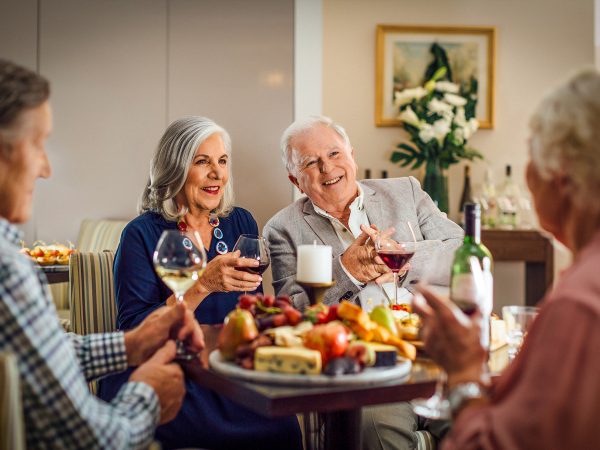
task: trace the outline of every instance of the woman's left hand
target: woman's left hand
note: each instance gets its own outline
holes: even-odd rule
[[[420,315],[423,321],[423,337],[427,353],[446,370],[448,377],[448,385],[452,386],[459,383],[471,381],[482,382],[483,368],[486,359],[486,350],[481,346],[480,337],[481,329],[480,325],[481,315],[477,313],[469,318],[452,303],[448,300],[440,297],[422,285],[415,285],[422,297],[416,296],[413,305],[414,311]]]

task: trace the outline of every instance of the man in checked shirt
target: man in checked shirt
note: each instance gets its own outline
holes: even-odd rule
[[[120,332],[83,336],[64,333],[59,324],[44,275],[35,266],[33,262],[17,252],[20,233],[15,224],[25,223],[30,218],[33,193],[36,179],[49,177],[51,171],[45,148],[45,142],[51,130],[51,110],[48,102],[49,84],[44,78],[24,68],[0,59],[0,351],[10,351],[16,355],[22,388],[27,448],[95,449],[100,448],[130,449],[145,448],[151,441],[156,425],[173,419],[179,410],[185,392],[182,370],[173,362],[176,352],[174,338],[184,339],[193,350],[200,351],[204,345],[202,333],[191,312],[182,307],[165,307],[154,312],[137,328],[125,333]],[[114,372],[124,370],[129,366],[139,366],[112,402],[106,403],[93,396],[88,389],[86,382]]]

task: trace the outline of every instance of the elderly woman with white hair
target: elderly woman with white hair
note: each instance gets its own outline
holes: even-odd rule
[[[427,352],[447,370],[449,397],[455,423],[444,443],[444,449],[585,449],[600,448],[600,436],[597,426],[600,415],[600,247],[600,73],[589,70],[578,74],[543,101],[531,120],[530,161],[527,167],[527,178],[541,226],[553,235],[573,252],[575,262],[561,276],[553,290],[547,296],[514,362],[490,386],[482,370],[486,355],[479,343],[478,327],[466,319],[453,305],[422,287],[426,303],[417,302],[425,323]]]
[[[161,281],[153,269],[152,255],[163,230],[174,229],[198,232],[205,247],[209,261],[203,275],[184,296],[185,304],[193,310],[199,323],[222,323],[227,313],[234,309],[240,293],[262,290],[261,277],[235,268],[257,266],[259,261],[240,257],[238,252],[230,252],[241,233],[258,235],[257,223],[249,212],[233,205],[233,192],[231,174],[231,142],[227,131],[208,118],[192,116],[174,121],[166,130],[153,157],[148,184],[143,193],[139,216],[125,227],[115,258],[114,272],[118,312],[117,325],[121,330],[134,327],[159,306],[175,302],[175,298],[168,287]],[[165,448],[201,447],[215,449],[246,449],[250,442],[254,448],[277,448],[285,441],[287,448],[301,448],[301,437],[296,417],[276,419],[264,418],[190,382],[186,382],[187,393],[181,410],[175,420],[156,429],[156,437]],[[102,380],[98,395],[106,400],[111,400],[127,377],[121,375]]]

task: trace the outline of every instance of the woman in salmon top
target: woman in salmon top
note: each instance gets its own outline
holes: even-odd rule
[[[516,359],[492,385],[487,384],[482,373],[485,353],[479,344],[477,325],[456,319],[453,305],[422,288],[427,301],[421,309],[426,328],[426,346],[433,358],[445,368],[448,374],[449,397],[455,421],[451,432],[443,443],[443,449],[540,449],[600,449],[598,425],[600,412],[600,73],[590,70],[578,74],[544,100],[531,119],[530,158],[526,175],[541,226],[573,252],[574,262],[561,276],[552,292],[547,295]]]

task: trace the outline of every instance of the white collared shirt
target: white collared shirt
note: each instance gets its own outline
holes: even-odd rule
[[[348,228],[338,219],[334,217],[313,203],[316,213],[329,220],[344,249],[348,248],[361,233],[360,225],[370,226],[370,222],[366,213],[364,206],[364,193],[360,185],[358,185],[358,195],[350,205],[350,215],[348,221]],[[393,301],[394,287],[392,282],[383,284],[381,287],[372,281],[360,290],[359,297],[362,308],[369,311],[377,305],[387,303],[386,296]],[[409,298],[411,295],[409,291],[403,287],[398,290],[398,299],[400,303],[405,298]],[[364,285],[351,275],[340,261],[342,268],[353,283],[359,288]],[[385,294],[381,291],[383,287]]]

